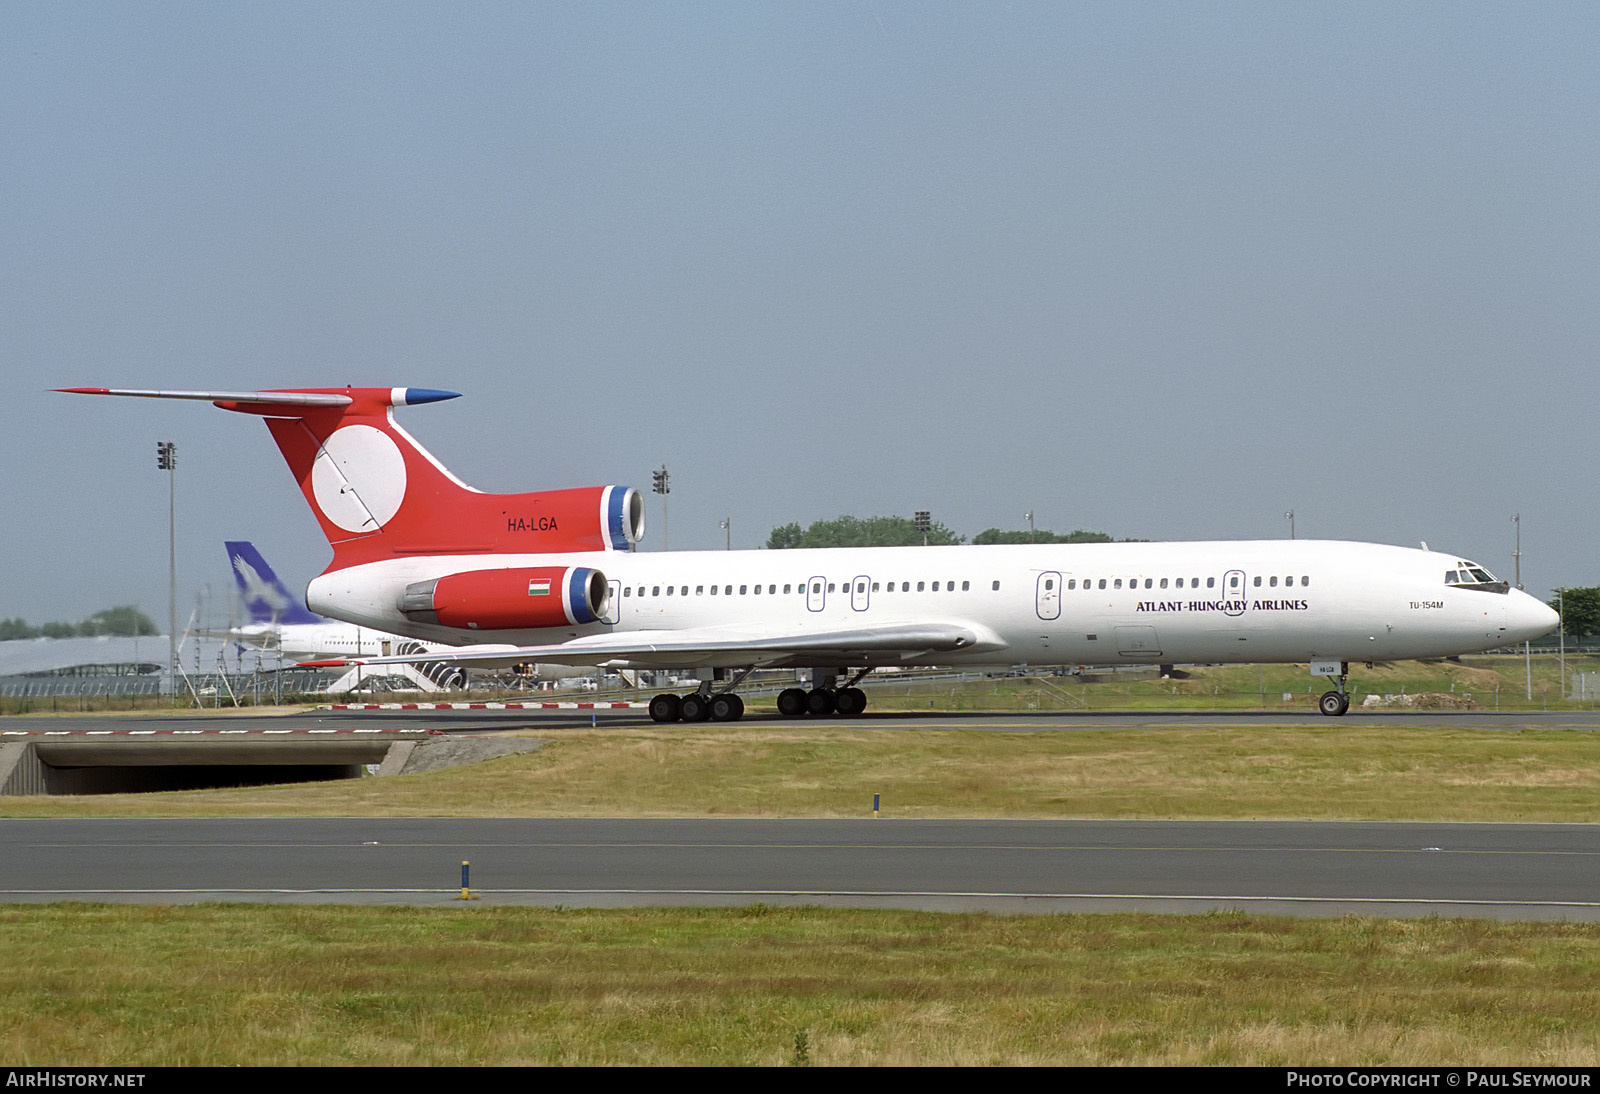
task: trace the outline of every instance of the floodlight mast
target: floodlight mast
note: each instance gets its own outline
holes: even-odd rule
[[[669,534],[667,496],[670,492],[670,476],[667,468],[664,463],[660,468],[652,473],[652,491],[663,497],[663,550],[669,550]]]
[[[175,699],[177,694],[176,683],[178,674],[177,655],[175,581],[175,483],[176,449],[174,441],[166,440],[157,443],[158,470],[166,471],[169,476],[169,647],[168,678],[171,694]]]

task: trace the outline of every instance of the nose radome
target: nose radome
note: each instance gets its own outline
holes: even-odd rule
[[[1546,604],[1519,590],[1511,590],[1512,601],[1508,606],[1507,620],[1509,636],[1516,641],[1528,641],[1552,632],[1559,626],[1560,620],[1558,614]]]

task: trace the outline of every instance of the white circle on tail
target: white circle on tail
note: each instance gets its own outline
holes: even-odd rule
[[[356,533],[377,531],[397,513],[404,498],[406,486],[406,469],[403,456],[393,439],[375,427],[357,424],[339,428],[325,440],[317,454],[312,471],[313,494],[323,515],[339,528]]]

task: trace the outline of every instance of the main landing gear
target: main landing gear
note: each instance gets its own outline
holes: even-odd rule
[[[834,671],[818,669],[812,670],[812,687],[809,691],[799,687],[786,689],[778,695],[777,705],[780,715],[787,717],[824,717],[832,715],[854,717],[864,712],[868,698],[856,685],[871,671],[870,667],[860,671],[841,687],[833,686],[847,670]]]
[[[1346,714],[1350,706],[1350,700],[1345,688],[1348,671],[1348,662],[1318,662],[1314,661],[1309,664],[1312,675],[1329,676],[1334,682],[1336,688],[1321,695],[1318,702],[1318,708],[1323,715],[1337,717]]]
[[[668,693],[655,696],[650,702],[648,708],[651,718],[657,722],[672,722],[680,720],[691,722],[717,721],[721,722],[738,720],[744,714],[744,702],[739,696],[730,692],[714,695],[693,692],[681,697]]]
[[[825,717],[833,715],[852,717],[860,715],[867,707],[867,696],[856,686],[872,669],[866,668],[844,681],[843,687],[836,686],[848,670],[812,670],[812,688],[793,687],[784,690],[777,697],[778,712],[785,717]],[[744,669],[719,692],[713,693],[713,679],[703,678],[697,691],[682,696],[666,693],[655,696],[648,704],[649,716],[658,723],[676,722],[735,721],[744,716],[745,702],[733,691],[752,670]],[[724,670],[703,670],[704,677],[714,677]]]
[[[840,689],[820,687],[808,691],[797,687],[784,690],[778,697],[777,704],[779,713],[786,717],[823,717],[837,714],[848,717],[856,716],[863,712],[867,704],[865,693],[854,686]]]
[[[702,679],[699,690],[682,696],[666,693],[655,696],[648,705],[649,715],[658,723],[674,722],[680,720],[687,722],[703,722],[708,721],[727,722],[741,719],[745,709],[744,701],[733,691],[752,670],[746,667],[720,692],[713,694],[713,679],[723,674],[723,670],[705,670],[706,675],[712,678]]]

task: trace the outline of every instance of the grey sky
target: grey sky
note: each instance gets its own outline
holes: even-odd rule
[[[13,385],[0,434],[9,517],[0,533],[0,615],[72,619],[121,601],[166,614],[166,482],[153,463],[157,438],[179,443],[180,613],[204,584],[225,589],[224,538],[251,538],[294,585],[320,571],[330,554],[260,422],[204,406],[45,395],[64,385],[221,388],[358,383],[452,388],[464,399],[401,412],[404,425],[468,483],[491,491],[649,481],[653,467],[671,467],[671,547],[720,547],[729,516],[736,546],[758,547],[776,523],[929,510],[961,534],[1026,523],[1155,539],[1284,537],[1291,507],[1301,537],[1366,539],[1456,550],[1511,576],[1512,513],[1521,511],[1529,590],[1600,583],[1592,473],[1600,317],[1600,11],[1587,4],[939,4],[844,0],[787,4],[338,4],[12,3],[0,6],[0,352]],[[661,509],[651,498],[648,548],[661,547]]]

